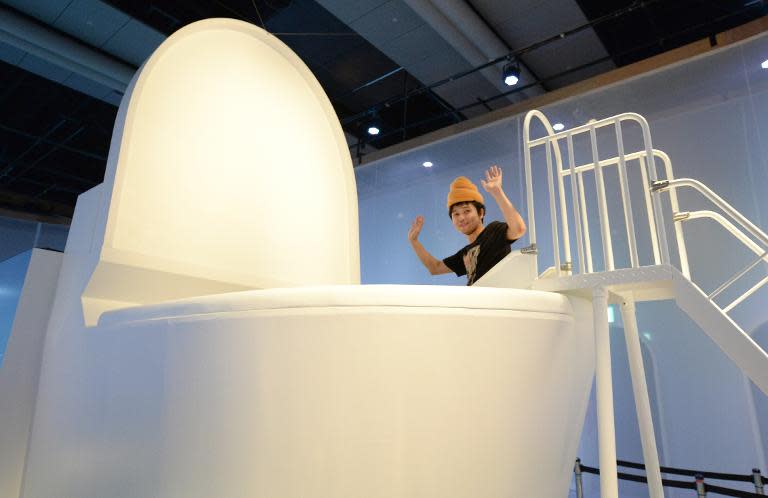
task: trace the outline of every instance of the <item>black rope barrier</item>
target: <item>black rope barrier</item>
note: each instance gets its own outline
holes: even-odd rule
[[[687,469],[678,469],[661,467],[661,472],[668,473],[674,473],[685,475],[709,477],[714,479],[735,480],[753,483],[753,475],[748,475],[749,479],[745,481],[744,476],[736,474],[727,474],[723,473],[691,471]],[[753,492],[738,490],[704,483],[704,487],[707,493],[711,493],[742,498],[764,497],[765,496]],[[696,490],[697,488],[696,481],[686,481],[667,479],[662,479],[662,486]],[[616,472],[619,479],[643,483],[647,483],[647,476],[631,474],[622,472]],[[618,460],[617,464],[621,466],[645,470],[645,465],[636,463]],[[591,467],[579,464],[580,472],[598,475],[600,474],[599,468]],[[739,479],[734,479],[730,477],[712,477],[714,476],[735,476]],[[765,478],[761,477],[764,483]]]
[[[764,498],[764,495],[760,495],[756,493],[752,492],[738,490],[707,484],[705,482],[704,486],[707,493],[715,493],[728,496],[740,497],[745,498],[762,497]]]
[[[699,470],[682,469],[662,466],[660,469],[662,473],[693,476],[701,475],[705,478],[746,482],[753,483],[754,481],[754,475],[752,474],[747,475],[724,473],[699,471]],[[617,460],[617,465],[625,467],[640,469],[645,470],[645,465],[644,464],[625,461],[621,460]],[[764,484],[768,484],[768,479],[762,476],[760,476]]]
[[[662,479],[662,484],[665,486],[686,489],[696,489],[696,485],[695,482],[682,481],[667,479]],[[638,475],[620,472],[616,472],[619,479],[645,483],[647,483],[647,477]],[[581,465],[580,468],[582,472],[599,475],[601,471],[597,468]]]

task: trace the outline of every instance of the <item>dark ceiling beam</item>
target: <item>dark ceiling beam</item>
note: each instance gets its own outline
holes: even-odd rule
[[[65,119],[60,119],[50,127],[43,135],[37,137],[25,150],[21,152],[14,158],[7,163],[0,171],[0,182],[4,182],[5,177],[9,176],[16,168],[18,164],[40,144],[54,133],[66,123]]]
[[[30,178],[22,178],[18,181],[23,184],[24,184],[42,188],[34,194],[28,193],[20,193],[32,199],[39,199],[51,192],[61,192],[70,194],[76,197],[84,191],[83,189],[75,189],[59,183],[44,182]],[[90,185],[91,187],[95,185],[93,181]]]
[[[0,210],[4,211],[5,215],[9,217],[20,218],[32,216],[37,221],[42,221],[50,223],[66,224],[70,224],[74,211],[74,206],[67,205],[51,201],[41,199],[37,199],[32,196],[21,194],[3,189],[0,189]]]
[[[106,162],[107,157],[102,154],[97,153],[80,148],[67,145],[59,141],[48,139],[47,137],[8,126],[0,123],[0,130],[9,133],[44,144],[50,145],[88,158]]]
[[[456,123],[468,119],[464,114],[457,110],[457,108],[451,105],[433,91],[431,90],[426,94],[434,101],[438,104],[445,109],[445,113],[440,115],[441,118],[446,114],[451,115]]]
[[[397,67],[397,68],[377,77],[370,80],[364,83],[349,91],[342,94],[336,95],[332,97],[329,96],[329,100],[338,100],[355,94],[369,87],[401,72],[404,71],[404,67]]]
[[[48,150],[33,161],[22,167],[22,169],[13,176],[4,181],[5,177],[9,176],[9,173],[0,174],[0,182],[7,186],[10,185],[34,168],[44,160],[57,151],[63,145],[72,140],[82,133],[86,129],[85,126],[80,126],[73,132],[69,134],[57,145],[51,146]]]

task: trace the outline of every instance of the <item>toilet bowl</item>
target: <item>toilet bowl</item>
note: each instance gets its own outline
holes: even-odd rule
[[[118,482],[131,483],[129,496],[180,497],[387,497],[452,498],[525,496],[566,497],[592,379],[592,342],[589,327],[578,327],[575,308],[587,304],[552,293],[511,289],[408,286],[325,286],[240,292],[104,313],[88,342],[89,356],[98,359],[83,376],[91,397],[101,400],[99,410],[84,409],[77,415],[79,430],[100,429],[79,443],[86,447],[108,449],[113,456],[106,462],[94,458],[91,478],[72,489],[80,496],[94,496]]]

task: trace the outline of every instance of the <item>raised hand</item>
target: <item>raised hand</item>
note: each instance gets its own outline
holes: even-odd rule
[[[483,187],[487,192],[492,194],[496,193],[501,192],[502,188],[502,170],[496,165],[492,165],[485,173],[485,180],[481,179],[481,183]]]
[[[410,229],[408,233],[408,241],[414,241],[418,240],[418,237],[423,226],[424,219],[423,216],[417,216],[413,222]]]

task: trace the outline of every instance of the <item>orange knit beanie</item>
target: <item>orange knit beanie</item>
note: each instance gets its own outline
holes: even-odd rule
[[[484,205],[484,200],[477,187],[467,178],[463,176],[458,177],[451,183],[449,192],[447,198],[447,207],[449,208],[454,204],[462,202],[477,201]]]

